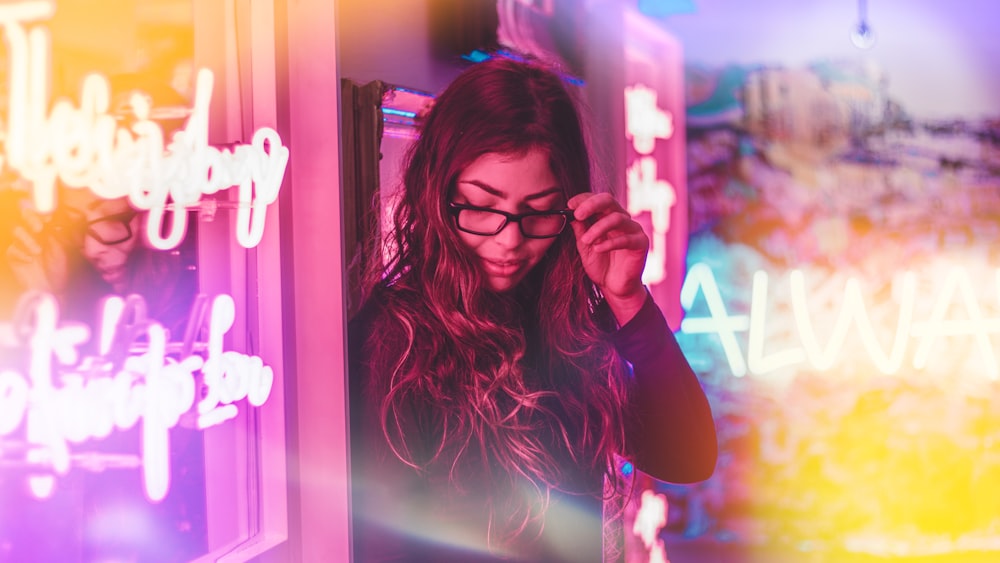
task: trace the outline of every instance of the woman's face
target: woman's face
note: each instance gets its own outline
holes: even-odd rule
[[[560,210],[566,208],[563,191],[550,167],[547,152],[534,148],[523,155],[515,156],[490,153],[481,156],[460,173],[452,199],[453,203],[493,209],[515,214],[533,211]],[[537,239],[524,237],[518,225],[509,221],[499,233],[489,236],[478,235],[458,230],[459,239],[479,258],[479,265],[489,288],[497,292],[504,292],[516,287],[539,262],[556,239],[552,238]]]
[[[85,216],[88,226],[83,242],[82,253],[98,272],[104,281],[114,288],[116,292],[125,291],[127,283],[127,262],[138,241],[138,218],[132,211],[124,197],[116,200],[102,200],[96,199],[80,207]]]

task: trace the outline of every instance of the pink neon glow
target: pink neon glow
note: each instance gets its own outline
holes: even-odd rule
[[[653,235],[645,269],[642,275],[642,281],[646,284],[654,284],[663,281],[666,275],[667,234],[670,228],[670,212],[677,199],[675,190],[669,182],[657,178],[657,163],[653,157],[641,157],[627,171],[627,184],[628,188],[627,205],[629,214],[634,214],[649,211],[652,219]]]
[[[99,342],[99,354],[103,356],[109,354],[115,333],[115,328],[125,308],[125,302],[122,297],[115,295],[106,298],[102,308],[102,315],[100,323]]]
[[[29,386],[20,374],[12,371],[1,371],[0,376],[0,435],[5,435],[11,433],[19,426],[27,408],[29,392]]]
[[[222,351],[222,339],[231,327],[235,319],[235,307],[232,298],[224,294],[216,298],[212,303],[209,327],[208,356],[201,370],[208,389],[206,396],[198,403],[199,421],[199,428],[205,428],[229,419],[237,413],[231,403],[246,398],[251,405],[258,406],[264,403],[269,395],[273,384],[273,371],[269,366],[265,366],[259,357]]]
[[[209,108],[214,78],[206,68],[197,71],[195,99],[188,124],[167,143],[159,125],[149,119],[149,106],[137,95],[131,105],[137,121],[127,129],[119,126],[109,113],[110,89],[106,78],[93,74],[84,79],[79,108],[66,100],[57,101],[46,118],[48,96],[48,32],[39,25],[26,32],[24,24],[51,17],[53,8],[50,2],[34,2],[0,6],[0,22],[10,47],[9,118],[5,145],[7,165],[32,183],[34,205],[39,212],[51,212],[55,206],[55,187],[57,178],[70,188],[87,189],[101,197],[110,199],[127,196],[135,207],[149,211],[146,236],[152,247],[165,250],[179,246],[187,227],[187,208],[197,204],[202,196],[236,185],[238,197],[236,237],[241,245],[248,248],[258,245],[262,237],[267,206],[275,202],[290,154],[275,130],[264,127],[255,132],[251,144],[222,150],[208,145]],[[162,232],[168,207],[172,212],[166,236]]]
[[[677,200],[676,190],[669,182],[658,178],[656,158],[650,156],[642,156],[629,166],[627,172],[627,210],[631,215],[647,211],[651,213],[653,230],[650,250],[642,277],[643,283],[650,285],[660,283],[666,278],[667,234],[670,228],[670,213]],[[626,124],[626,137],[632,139],[634,149],[641,155],[651,155],[657,139],[669,139],[673,134],[673,120],[671,114],[656,106],[657,95],[656,91],[640,84],[625,88]]]
[[[671,114],[657,107],[657,91],[641,84],[636,84],[625,89],[626,122],[627,137],[632,139],[634,148],[639,154],[648,155],[652,153],[657,139],[669,139],[673,134],[673,118]]]
[[[162,501],[169,489],[169,430],[177,425],[181,416],[195,406],[197,372],[201,371],[207,397],[198,403],[199,412],[208,412],[211,425],[224,422],[238,413],[234,402],[244,398],[253,406],[265,404],[273,384],[273,371],[258,357],[222,350],[222,339],[235,320],[234,300],[226,294],[214,298],[207,321],[209,329],[208,357],[192,355],[179,359],[167,357],[166,330],[154,321],[144,327],[146,345],[142,353],[130,353],[117,373],[95,373],[81,368],[84,363],[92,366],[108,362],[102,358],[87,358],[88,362],[79,362],[78,347],[87,341],[90,331],[83,325],[59,322],[56,298],[47,294],[37,294],[32,299],[29,378],[11,369],[0,370],[0,437],[10,434],[26,423],[26,440],[31,447],[26,461],[48,471],[29,476],[29,485],[34,495],[42,499],[53,494],[56,476],[67,474],[71,465],[70,445],[106,437],[116,429],[125,430],[142,421],[140,455],[145,493],[150,502]],[[105,298],[99,330],[103,352],[108,353],[121,314],[121,298]],[[58,377],[53,378],[55,365],[69,367],[57,369]]]
[[[666,525],[667,519],[668,504],[665,495],[656,493],[650,489],[646,489],[642,493],[638,510],[633,525],[633,532],[641,538],[644,546],[650,553],[649,563],[666,562],[664,542],[659,537],[660,530]]]

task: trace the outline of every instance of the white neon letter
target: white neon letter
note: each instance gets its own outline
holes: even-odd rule
[[[642,282],[649,285],[661,282],[665,278],[666,238],[670,228],[670,212],[676,201],[676,191],[669,182],[657,178],[657,161],[651,157],[641,157],[627,171],[627,206],[629,214],[634,214],[649,211],[651,215],[653,231],[651,239],[651,246],[648,256],[647,263],[642,275]]]
[[[640,154],[647,155],[652,153],[657,139],[669,139],[673,134],[674,129],[672,115],[660,109],[657,105],[657,91],[641,84],[636,84],[625,89],[626,129],[626,137],[632,139],[634,148]]]
[[[767,334],[766,321],[766,310],[768,302],[768,274],[764,271],[756,271],[753,278],[748,349],[748,362],[750,371],[755,374],[761,375],[801,362],[805,359],[803,351],[799,349],[789,349],[774,353],[768,357],[764,357],[763,352],[765,338]]]
[[[971,335],[975,337],[985,364],[985,368],[990,379],[998,379],[998,369],[996,357],[988,333],[1000,332],[1000,319],[984,319],[982,311],[972,290],[971,281],[964,268],[953,268],[948,274],[937,300],[934,305],[930,318],[926,322],[914,323],[912,334],[921,338],[912,363],[916,369],[923,369],[927,366],[932,347],[939,337],[948,336]],[[961,295],[963,305],[969,316],[969,320],[946,320],[945,316],[951,308],[956,291]]]
[[[27,382],[20,374],[12,371],[1,371],[0,376],[0,436],[6,435],[17,429],[22,421],[28,405],[29,389]]]
[[[739,331],[747,331],[750,322],[746,315],[728,315],[716,282],[710,268],[705,263],[696,263],[690,269],[682,286],[680,298],[682,307],[689,312],[700,289],[704,296],[709,309],[710,317],[694,318],[688,315],[682,320],[681,331],[688,334],[717,333],[734,377],[743,377],[747,370],[735,333]]]

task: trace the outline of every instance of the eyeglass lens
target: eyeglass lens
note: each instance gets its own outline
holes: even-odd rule
[[[103,219],[90,223],[86,233],[102,244],[117,244],[128,240],[132,235],[131,229],[127,222],[120,219]]]
[[[495,211],[471,209],[459,209],[458,214],[458,226],[462,229],[476,234],[485,235],[497,234],[505,225],[508,220],[506,216]],[[549,237],[559,235],[566,225],[566,217],[560,213],[521,216],[519,221],[521,230],[525,236],[534,237]]]

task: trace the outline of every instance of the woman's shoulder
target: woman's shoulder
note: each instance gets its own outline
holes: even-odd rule
[[[384,323],[384,319],[389,316],[382,291],[371,293],[364,301],[359,308],[348,321],[348,330],[349,344],[352,349],[358,348],[372,332],[373,327]]]
[[[393,323],[387,321],[390,317],[383,301],[371,295],[363,301],[358,311],[348,320],[348,349],[349,371],[352,381],[352,385],[357,385],[360,392],[361,382],[368,379],[367,375],[373,368],[373,362],[379,353],[378,349],[385,345],[385,341],[393,339],[391,334],[387,334],[386,327]]]
[[[358,309],[348,320],[348,326],[349,334],[353,334],[365,327],[369,326],[374,322],[376,317],[381,313],[379,303],[370,296],[363,301]]]
[[[407,289],[390,286],[375,288],[364,300],[358,310],[348,321],[349,346],[353,349],[357,349],[373,338],[383,343],[397,339],[407,331],[406,327],[414,324],[411,319],[424,317],[426,307],[417,294]]]
[[[366,388],[368,396],[380,396],[386,385],[386,375],[399,358],[409,350],[418,336],[415,327],[422,326],[413,320],[413,305],[405,295],[400,295],[394,290],[380,289],[371,293],[363,302],[356,313],[348,320],[348,357],[349,375],[355,392],[364,394]],[[361,395],[355,397],[360,401]]]

